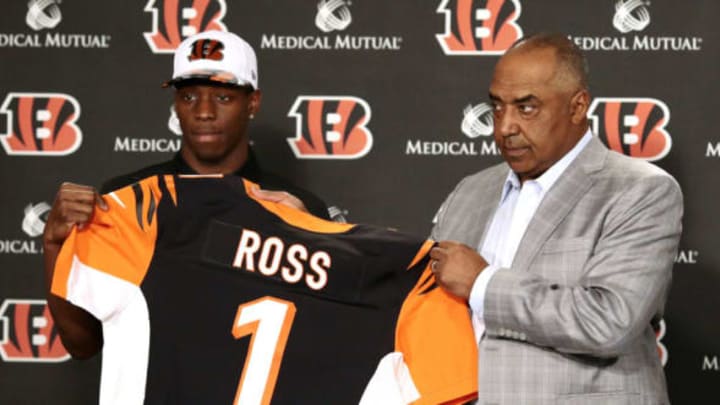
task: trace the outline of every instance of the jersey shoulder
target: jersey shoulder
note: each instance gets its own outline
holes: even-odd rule
[[[100,193],[105,194],[117,190],[152,176],[162,174],[174,174],[178,172],[178,168],[174,159],[167,161],[147,166],[138,170],[111,178],[103,183],[100,188]]]

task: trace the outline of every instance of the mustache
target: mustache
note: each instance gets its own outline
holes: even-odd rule
[[[530,146],[517,136],[504,137],[500,142],[497,142],[499,147],[507,149],[515,149],[522,148]]]

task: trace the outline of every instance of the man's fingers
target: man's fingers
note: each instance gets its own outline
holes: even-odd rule
[[[67,182],[61,184],[60,191],[63,191],[81,193],[89,193],[91,194],[96,192],[95,188],[91,186],[84,185]]]
[[[308,212],[302,201],[293,195],[285,191],[279,191],[263,190],[259,188],[253,187],[251,189],[251,194],[258,199],[271,202],[280,203],[287,206],[301,211]]]
[[[277,191],[273,191],[261,189],[256,187],[251,187],[251,193],[256,197],[263,200],[273,202],[280,202],[287,198],[289,194],[285,192]]]
[[[92,209],[88,210],[65,210],[51,221],[49,219],[46,225],[52,232],[69,233],[70,228],[74,225],[79,225],[89,223],[92,216]],[[80,208],[86,208],[82,205],[79,205]]]
[[[95,201],[97,193],[93,187],[78,185],[71,183],[64,183],[58,192],[57,200],[61,201],[73,201],[84,202],[92,205]]]
[[[80,225],[85,224],[90,221],[96,202],[103,207],[107,207],[107,204],[99,196],[96,190],[92,187],[67,182],[62,184],[57,193],[54,203],[48,216],[44,233],[46,242],[55,243],[61,243],[67,236],[74,225]]]
[[[90,186],[81,185],[67,182],[62,184],[58,193],[57,200],[60,204],[66,204],[70,202],[76,202],[87,205],[91,213],[94,204],[104,211],[108,211],[108,205],[102,196],[98,193],[96,189]]]
[[[89,222],[92,216],[91,213],[88,213],[76,211],[74,212],[69,212],[64,214],[60,221],[61,223],[76,224],[83,224]]]
[[[446,240],[438,242],[438,246],[443,249],[448,249],[462,245],[458,242],[449,240]]]
[[[441,247],[435,246],[430,251],[430,257],[435,260],[440,260],[446,257],[447,253],[445,249]]]
[[[94,207],[92,202],[66,201],[60,201],[58,208],[58,213],[61,221],[67,222],[71,216],[82,216],[81,221],[87,220],[91,217]]]
[[[445,260],[447,256],[447,253],[444,248],[436,246],[430,250],[431,263],[430,264],[432,273],[437,273],[438,269],[439,270],[442,263],[441,262]]]

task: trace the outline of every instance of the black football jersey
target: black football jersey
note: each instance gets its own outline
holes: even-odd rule
[[[90,225],[70,235],[56,263],[52,292],[93,313],[103,324],[104,340],[100,404],[357,404],[383,355],[401,351],[420,398],[416,403],[431,404],[469,399],[476,390],[477,354],[466,305],[438,288],[427,265],[432,242],[379,227],[329,222],[279,204],[256,200],[248,193],[253,184],[238,177],[165,175],[153,176],[104,196],[110,210],[97,210]]]

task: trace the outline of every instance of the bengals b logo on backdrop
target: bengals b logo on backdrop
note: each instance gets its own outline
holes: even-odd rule
[[[516,22],[521,13],[521,6],[518,0],[443,0],[436,11],[445,15],[445,33],[436,35],[437,39],[445,54],[450,55],[501,55],[516,41],[524,35],[522,29]]]
[[[670,118],[670,113],[666,104],[658,99],[648,98],[605,98],[601,97],[594,99],[590,106],[588,114],[593,126],[593,132],[603,140],[609,148],[626,155],[652,161],[660,160],[667,155],[672,145],[671,137],[665,128]]]
[[[296,157],[304,159],[356,159],[365,156],[372,147],[373,139],[372,134],[366,126],[371,116],[371,109],[365,100],[350,96],[298,96],[287,116],[296,118],[296,134],[294,138],[288,138],[288,142]]]
[[[0,107],[0,113],[5,116],[6,128],[5,132],[0,132],[0,142],[5,150],[10,155],[24,155],[59,156],[71,154],[78,149],[82,141],[82,133],[76,122],[80,115],[80,106],[76,99],[68,94],[56,93],[9,93]]]
[[[68,360],[70,356],[63,346],[55,329],[54,324],[45,300],[6,299],[0,307],[0,357],[7,362],[60,362]]]
[[[212,30],[228,31],[222,20],[226,12],[225,0],[206,0],[202,1],[190,0],[149,0],[143,11],[152,13],[152,31],[143,33],[145,38],[153,53],[173,53],[182,40],[197,33]]]

